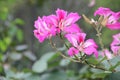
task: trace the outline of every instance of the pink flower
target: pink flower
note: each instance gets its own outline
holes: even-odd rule
[[[34,25],[36,29],[34,30],[34,34],[37,39],[41,42],[43,42],[45,39],[50,37],[56,35],[56,29],[54,25],[52,25],[48,19],[49,18],[45,16],[42,18],[38,17],[38,19],[36,20]]]
[[[82,32],[82,31],[78,25],[76,24],[72,24],[71,26],[67,27],[66,26],[63,30],[66,34],[69,33],[77,33]]]
[[[81,18],[78,14],[79,13],[71,13],[67,14],[67,11],[65,11],[61,9],[57,9],[56,14],[57,15],[52,15],[50,16],[50,20],[53,22],[56,27],[58,27],[58,31],[59,33],[61,29],[63,31],[65,27],[71,26],[73,24]]]
[[[107,59],[112,59],[113,57],[112,53],[107,49],[105,49],[105,50],[101,52],[101,54],[104,58],[106,55]]]
[[[94,16],[98,15],[106,17],[107,16],[108,17],[112,12],[109,8],[99,7],[101,8],[97,8],[99,9],[94,12]]]
[[[88,55],[90,55],[94,53],[94,54],[97,59],[98,55],[97,48],[98,47],[94,41],[93,39],[89,39],[85,41],[83,46],[84,50],[84,52]]]
[[[40,41],[38,42],[43,42],[46,37],[45,38],[44,34],[42,34],[38,31],[40,30],[34,30],[33,33],[34,31],[34,36]]]
[[[108,16],[108,19],[106,25],[109,29],[113,30],[117,30],[118,29],[119,31],[120,27],[120,20],[119,22],[120,16],[120,12],[114,12],[112,11],[108,8],[100,7],[99,9],[95,11],[94,16],[98,15],[103,16],[105,17],[103,18],[107,18]]]
[[[116,55],[120,53],[120,33],[119,33],[115,35],[113,35],[113,39],[114,39],[111,44],[111,49],[115,55]]]
[[[88,55],[90,55],[94,53],[94,54],[96,58],[98,57],[97,46],[93,39],[89,39],[85,41],[86,34],[84,33],[77,33],[75,34],[66,34],[66,36],[65,36],[72,45],[81,52],[83,52]]]
[[[108,23],[106,25],[109,29],[114,30],[120,30],[120,21],[119,23],[120,17],[120,12],[116,12],[118,13],[112,13],[112,14],[108,19]]]
[[[69,56],[72,56],[79,53],[79,50],[78,50],[73,47],[71,47],[68,51]]]

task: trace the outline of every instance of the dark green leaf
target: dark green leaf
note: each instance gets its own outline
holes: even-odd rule
[[[32,69],[33,71],[37,73],[41,73],[45,71],[45,69],[46,71],[48,66],[46,61],[42,59],[41,61],[41,59],[37,61],[33,64]]]
[[[43,60],[47,61],[48,63],[49,59],[51,59],[55,54],[55,52],[48,52],[50,53],[46,53],[40,58]]]
[[[109,74],[111,75],[106,76],[104,80],[120,80],[120,72],[116,72],[114,73]]]
[[[70,62],[70,60],[66,59],[62,59],[60,62],[60,66],[67,66]]]
[[[57,72],[54,72],[43,75],[41,80],[67,80],[67,76],[65,72],[61,71]]]
[[[22,42],[23,38],[23,34],[22,30],[18,29],[20,30],[17,30],[17,32],[16,36],[19,42]]]
[[[26,78],[24,79],[27,80],[41,80],[40,76],[34,75],[32,75]]]
[[[94,57],[91,57],[87,59],[88,62],[94,64],[98,64],[98,60]]]
[[[25,24],[23,20],[18,18],[14,20],[14,24],[24,25]]]
[[[22,55],[23,54],[14,52],[9,55],[10,59],[14,60],[15,61],[20,60],[22,57]]]
[[[115,68],[120,67],[120,56],[116,56],[118,57],[115,57],[112,59],[110,61],[112,65],[112,67],[110,67],[110,70],[117,69]],[[118,71],[120,71],[119,69]]]

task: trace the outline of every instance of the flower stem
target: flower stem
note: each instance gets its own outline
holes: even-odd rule
[[[97,33],[97,35],[99,42],[101,48],[104,53],[105,57],[107,60],[108,64],[112,67],[112,65],[110,61],[108,60],[106,55],[104,51],[105,48],[102,40],[101,34],[100,30],[101,32],[101,28],[99,30],[99,27],[94,28],[96,29]],[[104,61],[102,60],[104,59],[100,60],[100,62]],[[103,26],[99,26],[101,27]]]
[[[99,69],[105,71],[110,71],[102,67],[98,66],[97,66],[93,64],[88,63],[87,59],[86,61],[85,59],[85,64],[86,64],[93,68]]]
[[[51,39],[49,39],[50,45],[60,54],[63,58],[68,59],[73,62],[81,63],[89,65],[91,68],[99,69],[105,71],[110,71],[102,67],[97,66],[93,64],[91,64],[85,59],[80,59],[78,56],[74,55],[76,59],[71,58],[66,56],[60,51],[58,50],[55,44],[56,43],[53,43]],[[84,54],[83,56],[85,56]],[[113,70],[112,72],[114,72]]]
[[[66,42],[65,42],[63,37],[61,33],[60,34],[60,38],[64,43],[67,49],[69,49],[69,47]]]
[[[99,42],[101,49],[104,50],[104,46],[101,36],[101,34],[98,28],[95,28],[97,32],[97,35]]]
[[[53,49],[54,48],[63,58],[68,59],[73,62],[81,62],[79,61],[66,56],[60,51],[58,50],[56,46],[52,41],[53,40],[49,39],[49,42]]]

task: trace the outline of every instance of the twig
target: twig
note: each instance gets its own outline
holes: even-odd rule
[[[78,61],[66,56],[57,49],[55,45],[52,41],[53,40],[49,39],[50,44],[52,47],[53,48],[60,54],[63,58],[68,59],[71,61],[76,62],[81,62],[79,61]]]

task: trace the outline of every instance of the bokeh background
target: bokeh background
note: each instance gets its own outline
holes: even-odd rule
[[[106,7],[110,8],[114,11],[120,11],[120,0],[0,0],[0,79],[3,80],[102,80],[102,78],[106,75],[101,75],[91,74],[96,70],[92,70],[82,64],[72,63],[68,60],[63,59],[60,55],[53,54],[57,52],[53,49],[51,47],[47,40],[43,43],[39,43],[37,39],[35,38],[33,34],[34,26],[34,22],[37,18],[39,16],[54,14],[57,8],[63,9],[68,11],[69,12],[78,12],[80,15],[85,14],[87,17],[96,19],[99,17],[94,17],[93,15],[95,10],[102,6],[102,7]],[[96,33],[94,29],[82,19],[77,22],[82,30],[86,33],[87,33],[87,38],[94,38],[98,43],[98,41],[95,34]],[[112,34],[114,34],[118,32],[120,32],[119,30],[114,31],[104,28],[102,32],[103,43],[105,44],[105,47],[109,48],[109,44],[111,43],[112,39]],[[59,49],[64,50],[65,50],[64,46],[63,46],[59,40],[60,39],[54,39],[57,44]]]

